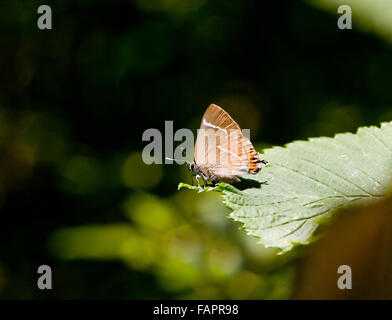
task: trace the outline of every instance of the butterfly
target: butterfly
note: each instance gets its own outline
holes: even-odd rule
[[[225,110],[215,104],[211,104],[206,110],[202,119],[200,128],[198,132],[194,149],[194,161],[188,164],[188,169],[195,175],[198,186],[200,187],[199,178],[203,180],[203,188],[205,188],[208,182],[215,183],[219,182],[232,183],[239,182],[242,180],[237,176],[250,173],[257,174],[261,169],[261,163],[268,164],[266,160],[260,159],[252,144],[248,138],[243,135],[239,126]]]

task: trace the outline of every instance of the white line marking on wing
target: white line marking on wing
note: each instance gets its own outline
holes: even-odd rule
[[[218,126],[216,126],[208,122],[204,119],[203,118],[203,123],[205,126],[213,128],[221,131],[227,134],[227,131],[224,129],[223,129]]]
[[[220,150],[230,154],[234,156],[238,159],[241,160],[241,157],[240,157],[234,153],[228,150],[221,147],[222,146],[217,146],[218,150],[219,148]]]

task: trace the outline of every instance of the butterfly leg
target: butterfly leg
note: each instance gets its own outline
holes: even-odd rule
[[[198,178],[202,177],[199,175],[195,175],[195,180],[196,178],[198,188],[200,188],[200,184]]]

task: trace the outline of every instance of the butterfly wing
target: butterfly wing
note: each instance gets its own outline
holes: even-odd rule
[[[256,173],[260,170],[260,166],[257,152],[254,149],[249,139],[243,136],[239,125],[233,120],[229,114],[217,105],[211,104],[207,109],[202,119],[201,125],[197,136],[194,153],[195,164],[205,166],[216,175],[241,175],[249,172]]]

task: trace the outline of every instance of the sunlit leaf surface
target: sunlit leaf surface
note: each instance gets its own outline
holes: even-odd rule
[[[221,184],[208,190],[222,191],[224,202],[232,210],[230,217],[243,223],[243,229],[250,235],[260,238],[261,243],[268,247],[277,247],[286,252],[297,244],[307,244],[310,240],[311,236],[318,226],[321,218],[330,216],[334,210],[352,203],[362,203],[372,201],[385,195],[392,177],[392,123],[383,123],[380,128],[374,127],[360,128],[356,134],[346,133],[337,135],[333,138],[324,137],[292,142],[283,147],[276,147],[264,150],[260,157],[268,160],[270,165],[254,176],[246,175],[243,183],[236,186]],[[198,188],[182,184],[178,187]]]

